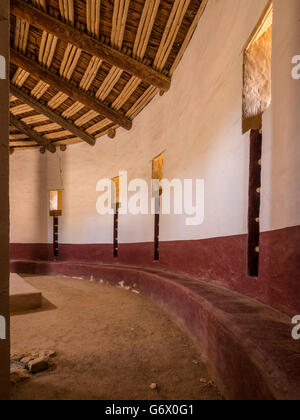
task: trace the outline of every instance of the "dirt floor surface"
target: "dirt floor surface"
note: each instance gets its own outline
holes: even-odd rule
[[[47,350],[55,350],[58,356],[54,359],[55,367],[45,372],[34,375],[29,380],[11,387],[12,400],[126,400],[130,399],[137,400],[159,399],[174,400],[180,399],[205,400],[221,399],[221,395],[208,376],[206,366],[201,360],[201,356],[191,340],[176,324],[163,309],[144,296],[116,287],[81,279],[47,276],[25,277],[28,282],[43,293],[44,301],[42,309],[30,313],[14,315],[11,319],[12,354],[31,353]],[[152,383],[157,383],[157,390],[149,389]]]

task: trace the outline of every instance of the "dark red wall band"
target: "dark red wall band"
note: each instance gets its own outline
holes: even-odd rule
[[[247,273],[247,261],[248,235],[243,235],[192,241],[160,242],[160,262],[153,262],[153,243],[119,244],[119,252],[118,259],[113,258],[113,245],[92,244],[88,245],[60,244],[60,251],[58,260],[111,264],[115,263],[134,266],[153,267],[175,272],[188,274],[226,287],[256,299],[293,316],[300,313],[300,226],[268,232],[261,233],[260,242],[260,270],[258,278],[250,278]],[[51,260],[53,256],[51,244],[11,244],[11,259],[24,260]]]

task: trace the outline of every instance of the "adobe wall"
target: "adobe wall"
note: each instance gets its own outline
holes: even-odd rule
[[[134,178],[151,179],[151,159],[165,151],[165,177],[169,179],[205,179],[205,221],[200,226],[185,226],[185,216],[162,216],[160,226],[160,261],[156,266],[166,269],[188,273],[230,288],[260,300],[293,315],[300,311],[299,265],[300,217],[299,163],[300,159],[299,135],[300,81],[291,77],[292,57],[299,54],[299,26],[300,4],[298,0],[274,0],[273,48],[272,55],[272,103],[263,116],[263,148],[262,165],[260,271],[259,278],[248,278],[247,273],[247,232],[250,134],[242,132],[243,51],[269,0],[230,0],[222,1],[210,0],[191,42],[173,78],[171,90],[162,97],[158,96],[134,121],[133,128],[129,133],[120,128],[114,141],[104,136],[93,149],[85,143],[69,147],[62,160],[64,194],[63,205],[63,216],[60,220],[61,259],[153,266],[153,241],[154,219],[152,215],[121,215],[119,222],[119,258],[115,262],[112,257],[113,216],[99,216],[96,210],[96,203],[100,193],[96,191],[98,179],[115,177],[120,170],[128,170],[129,181]],[[36,254],[38,258],[51,257],[52,219],[48,218],[48,239],[43,225],[38,230],[32,215],[32,209],[41,209],[47,213],[44,204],[45,196],[34,193],[22,196],[27,202],[22,213],[24,227],[29,223],[30,229],[22,229],[18,216],[21,210],[15,205],[12,215],[12,249],[14,258],[30,258]],[[22,198],[20,174],[30,167],[30,161],[36,162],[38,152],[19,152],[12,156],[11,185],[18,195],[14,203],[20,202]],[[47,177],[44,181],[44,191],[62,181],[58,177],[57,157],[47,153],[46,158]],[[35,179],[36,175],[30,175],[28,185]]]

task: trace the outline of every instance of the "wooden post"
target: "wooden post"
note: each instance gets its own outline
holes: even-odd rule
[[[157,197],[155,200],[155,212],[156,210],[155,217],[154,236],[154,261],[159,261],[159,236],[160,228],[159,230],[160,214],[160,197]]]
[[[1,0],[0,5],[0,128],[0,192],[1,196],[0,217],[0,315],[0,400],[7,400],[9,396],[10,347],[9,292],[9,191],[9,108],[9,8],[10,0]]]
[[[155,212],[154,235],[154,261],[159,261],[159,227],[160,217],[161,197],[163,192],[160,184],[158,183],[163,179],[164,157],[163,153],[153,159],[152,164],[152,179],[155,184],[153,184],[153,191],[155,199]]]
[[[114,216],[114,247],[113,254],[114,258],[117,258],[118,256],[118,238],[119,212],[119,203],[116,203],[116,206]]]
[[[59,218],[57,217],[53,217],[53,251],[54,259],[58,257],[59,253],[59,249],[58,234],[59,222]]]
[[[259,271],[259,255],[260,233],[260,225],[261,183],[261,168],[262,146],[262,134],[257,130],[251,130],[250,139],[250,153],[249,186],[249,199],[248,222],[248,274],[252,277],[258,277]]]

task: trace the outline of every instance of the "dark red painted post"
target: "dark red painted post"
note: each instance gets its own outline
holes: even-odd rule
[[[155,198],[155,212],[156,210],[155,217],[154,236],[154,261],[159,261],[159,255],[160,257],[159,250],[159,236],[160,228],[159,230],[160,214],[160,197],[156,197],[158,198]]]
[[[258,130],[251,130],[250,139],[250,157],[249,180],[249,198],[248,221],[248,273],[250,276],[257,277],[259,273],[259,255],[260,233],[260,220],[261,188],[261,168],[262,146],[262,133]]]
[[[118,234],[119,216],[119,205],[117,202],[114,216],[114,238],[113,243],[114,241],[114,247],[113,254],[114,258],[117,258],[118,256]]]
[[[58,234],[59,222],[59,218],[57,217],[53,217],[53,250],[54,258],[58,257],[59,253],[59,249]]]

